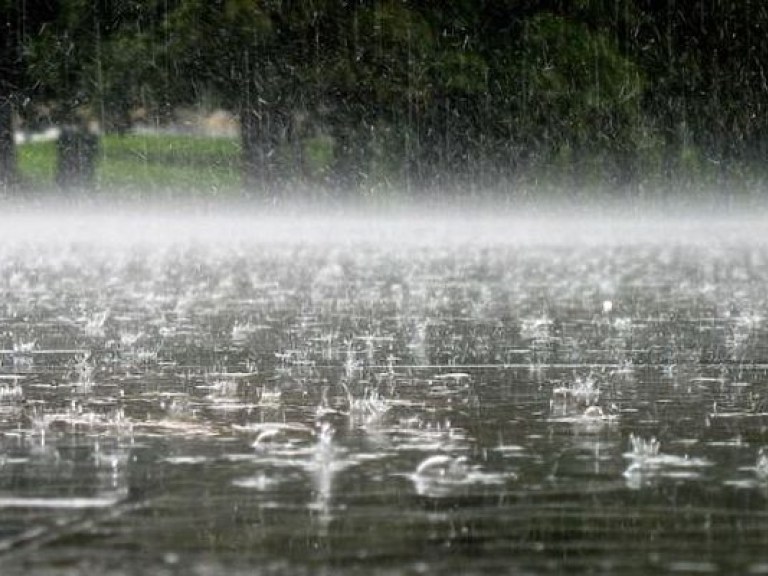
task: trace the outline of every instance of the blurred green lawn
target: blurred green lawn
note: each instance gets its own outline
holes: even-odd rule
[[[133,190],[152,195],[180,194],[185,196],[236,195],[241,192],[240,145],[237,139],[176,135],[106,135],[102,137],[96,172],[96,185],[98,190],[107,193],[114,190]],[[18,146],[18,163],[21,176],[28,187],[35,189],[53,188],[56,163],[56,141],[24,143]]]

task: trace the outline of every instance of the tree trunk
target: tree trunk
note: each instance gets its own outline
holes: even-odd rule
[[[261,189],[261,180],[263,177],[263,159],[260,152],[261,148],[259,141],[259,125],[258,112],[252,108],[245,106],[241,110],[240,116],[241,132],[241,144],[243,184],[245,188],[248,192]]]
[[[17,183],[16,164],[16,155],[12,121],[12,107],[10,98],[4,95],[0,95],[0,191],[9,189]]]
[[[99,148],[99,140],[98,136],[81,128],[65,127],[60,134],[57,144],[57,152],[58,160],[56,180],[60,187],[67,189],[75,188],[86,189],[93,187],[95,176],[95,169]]]
[[[255,105],[241,107],[240,119],[241,123],[241,146],[243,177],[244,186],[247,192],[255,192],[266,197],[274,198],[278,194],[280,181],[285,174],[281,173],[280,161],[281,153],[280,147],[285,142],[287,129],[286,119],[287,115],[275,107],[261,102]]]

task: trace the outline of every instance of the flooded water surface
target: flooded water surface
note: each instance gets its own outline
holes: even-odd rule
[[[506,222],[331,222],[271,222],[255,219],[47,219],[26,215],[0,241],[0,562],[3,574],[344,574],[767,573],[768,525],[768,326],[768,250],[754,230],[715,225],[634,227]]]

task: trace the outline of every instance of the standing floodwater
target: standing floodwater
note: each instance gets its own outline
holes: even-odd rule
[[[25,216],[0,242],[0,567],[7,574],[413,574],[747,572],[768,572],[764,547],[768,534],[768,459],[763,452],[768,421],[768,249],[738,227],[698,224],[664,239],[666,228],[487,222],[326,222],[188,218],[144,220],[59,219]]]

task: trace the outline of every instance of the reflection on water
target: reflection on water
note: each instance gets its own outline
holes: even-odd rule
[[[474,238],[465,231],[404,237],[402,224],[372,232],[358,226],[347,236],[290,234],[283,225],[254,233],[201,234],[170,232],[131,237],[129,225],[49,235],[27,220],[33,231],[19,229],[0,248],[0,541],[3,574],[284,573],[392,573],[727,572],[765,572],[767,473],[768,351],[768,251],[733,237],[692,234],[661,243],[655,231],[597,242],[587,235],[505,234],[502,226]]]

